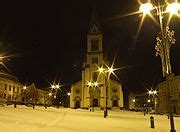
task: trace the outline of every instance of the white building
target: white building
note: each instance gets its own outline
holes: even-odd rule
[[[19,102],[21,101],[21,93],[23,85],[21,84],[15,76],[13,76],[1,69],[0,72],[0,102],[3,103],[12,101]]]
[[[119,107],[119,108],[123,107],[123,95],[122,86],[119,82],[109,79],[108,80],[106,75],[101,75],[96,71],[98,71],[98,67],[104,66],[103,47],[103,36],[100,29],[96,18],[95,17],[95,13],[92,18],[92,21],[89,32],[87,36],[87,52],[85,60],[83,64],[82,76],[82,80],[79,81],[73,84],[72,84],[71,88],[70,103],[70,107],[73,108],[82,108],[97,107],[104,108],[106,105],[106,94],[107,96],[107,107],[110,108],[115,107]],[[94,86],[90,87],[88,86],[88,82],[96,82],[98,83],[98,87]],[[106,89],[107,86],[107,91]]]
[[[180,114],[180,75],[176,76],[174,76],[173,74],[168,77],[168,84],[167,81],[162,82],[158,84],[159,94],[158,92],[159,96],[159,112],[166,113],[168,112],[169,103],[168,102],[168,87],[166,86],[169,86],[170,98],[171,106],[174,113],[179,114]]]

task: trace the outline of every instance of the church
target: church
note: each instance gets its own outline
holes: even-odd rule
[[[105,107],[110,108],[110,109],[114,107],[118,108],[122,108],[124,107],[123,98],[123,92],[121,83],[111,79],[107,74],[108,73],[100,74],[98,71],[98,69],[103,67],[104,68],[106,67],[106,63],[103,54],[103,37],[100,26],[95,13],[93,13],[91,22],[89,30],[87,37],[87,49],[85,61],[83,62],[82,75],[82,80],[79,81],[71,85],[70,103],[70,107],[73,108],[83,108],[87,109],[91,107],[99,107],[100,109],[104,109]]]

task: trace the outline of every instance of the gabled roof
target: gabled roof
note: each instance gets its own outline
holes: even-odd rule
[[[17,79],[18,78],[9,73],[6,69],[1,66],[0,67],[0,77],[3,78],[11,80],[17,82],[19,82],[19,80]]]

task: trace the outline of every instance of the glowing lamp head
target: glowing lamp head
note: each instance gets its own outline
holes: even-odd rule
[[[150,103],[151,102],[149,98],[148,103]]]
[[[151,95],[153,93],[150,89],[150,91],[148,91],[149,95]]]
[[[178,15],[178,14],[180,11],[180,3],[171,3],[173,4],[169,4],[166,8],[166,11],[173,15]]]
[[[52,96],[52,93],[49,93],[49,96]]]
[[[96,82],[94,82],[94,86],[97,87],[98,85],[98,83]]]
[[[114,70],[111,66],[109,69],[108,67],[108,72],[111,73],[113,73]]]
[[[155,91],[154,89],[153,94],[156,95],[157,93],[156,89]]]
[[[55,85],[51,85],[51,88],[54,89],[55,87]]]
[[[98,71],[101,73],[105,72],[104,71],[104,69],[105,68],[102,67],[98,68]]]
[[[25,86],[23,86],[23,89],[26,90],[28,88]]]
[[[133,99],[133,103],[134,102],[137,100]]]
[[[87,84],[89,87],[93,85],[92,82],[88,82],[88,84]]]
[[[56,88],[59,89],[61,87],[58,85],[56,85]]]
[[[152,4],[150,3],[144,3],[146,4],[142,4],[139,9],[141,13],[142,12],[144,15],[150,14],[150,12],[153,8]]]
[[[67,94],[69,97],[71,93],[68,92]]]

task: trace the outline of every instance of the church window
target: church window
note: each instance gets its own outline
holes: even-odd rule
[[[92,64],[98,64],[98,59],[99,58],[96,57],[92,58]]]
[[[117,88],[114,87],[112,90],[115,94],[117,92]]]
[[[76,88],[78,89],[75,89],[75,93],[78,94],[80,93],[80,89]]]
[[[97,80],[98,75],[97,72],[94,72],[93,75],[93,81],[96,82]]]
[[[99,40],[98,42],[98,39],[92,39],[91,42],[91,50],[93,51],[97,51],[99,49],[98,44]]]

